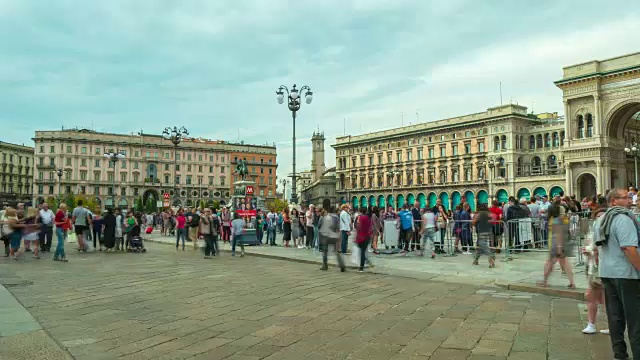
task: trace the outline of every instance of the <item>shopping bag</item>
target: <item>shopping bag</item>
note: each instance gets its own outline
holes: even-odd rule
[[[360,263],[360,248],[354,243],[352,244],[351,253],[351,262],[355,265],[359,265]]]
[[[77,243],[77,236],[74,232],[70,232],[67,237],[67,243]]]

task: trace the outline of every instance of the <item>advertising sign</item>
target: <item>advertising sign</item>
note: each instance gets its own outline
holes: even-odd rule
[[[255,210],[235,210],[236,213],[241,217],[254,217],[257,215],[257,211]]]

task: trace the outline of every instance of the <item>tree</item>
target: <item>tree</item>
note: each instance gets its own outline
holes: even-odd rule
[[[200,200],[200,204],[199,204],[200,209],[203,209],[207,207],[206,204],[205,200]]]
[[[83,204],[83,206],[93,212],[96,212],[100,210],[97,201],[93,198],[86,195],[76,195],[75,198],[75,203],[76,205],[79,200],[82,200]]]
[[[276,199],[268,201],[266,205],[267,209],[271,209],[277,212],[281,212],[282,211],[286,208],[288,208],[288,202],[281,199],[276,198]]]
[[[57,209],[58,205],[58,201],[56,198],[52,197],[48,197],[46,200],[46,202],[48,205],[50,209]]]
[[[153,213],[157,211],[156,205],[153,199],[154,198],[149,197],[147,201],[146,208],[146,212],[149,213]]]
[[[212,203],[212,210],[216,210],[220,209],[220,202],[218,200],[214,200]]]
[[[65,204],[66,202],[67,208],[70,212],[71,211],[76,207],[76,199],[74,195],[75,194],[70,193],[68,194],[67,194],[64,200]]]

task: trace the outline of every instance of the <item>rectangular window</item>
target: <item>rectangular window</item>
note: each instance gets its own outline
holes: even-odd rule
[[[225,172],[225,167],[224,166],[220,166],[220,171],[223,175]]]
[[[167,184],[169,183],[169,175],[165,175],[164,178],[164,183]]]
[[[434,157],[434,148],[432,147],[431,146],[428,150],[428,157],[429,159],[433,159]]]
[[[169,164],[164,164],[164,169],[165,171],[169,171]]]
[[[126,189],[125,187],[121,187],[121,196],[126,196]]]
[[[55,153],[55,148],[52,144],[52,146],[50,146],[50,153]]]
[[[187,160],[190,161],[192,160],[192,158],[191,154],[188,154],[187,156]]]
[[[39,172],[38,175],[39,180],[43,180],[44,179],[43,174],[43,172]]]
[[[135,158],[136,157],[139,157],[139,151],[136,150],[134,153]]]
[[[96,181],[100,181],[100,173],[99,171],[95,171],[94,174],[94,180]]]
[[[214,183],[214,178],[213,176],[209,176],[208,179],[208,183],[209,185],[213,185]]]
[[[86,154],[87,152],[87,148],[85,147],[81,147],[81,152],[82,154]]]
[[[50,158],[50,164],[51,166],[55,166],[55,160],[54,158]]]
[[[167,159],[171,158],[170,157],[170,153],[169,152],[165,152],[164,154],[164,158]]]
[[[134,196],[139,196],[139,190],[138,188],[134,188]]]
[[[199,161],[203,161],[203,156],[201,155],[198,156]]]
[[[100,159],[96,159],[94,163],[94,167],[99,168],[100,166]]]
[[[176,156],[176,160],[178,161],[182,160],[181,159],[180,153],[176,153],[175,156]]]
[[[387,152],[387,163],[389,164],[393,162],[392,159],[392,152]]]
[[[202,165],[199,165],[198,168],[198,172],[202,172],[203,170],[203,169]]]
[[[139,175],[137,174],[133,174],[133,181],[134,183],[138,183],[139,179]]]
[[[446,157],[446,146],[440,146],[440,157]]]
[[[464,144],[465,154],[470,154],[471,152],[471,143],[468,143],[468,142]]]
[[[214,172],[214,167],[213,166],[209,166],[209,172],[212,173]]]
[[[66,166],[71,166],[71,158],[66,158],[65,160]]]
[[[43,194],[44,190],[44,189],[43,185],[38,185],[38,194]]]
[[[360,158],[360,166],[364,166],[365,164],[365,158],[366,157],[362,156]]]
[[[190,175],[187,175],[186,180],[186,184],[189,185],[191,184],[192,178]]]
[[[412,158],[412,153],[413,153],[411,149],[408,149],[407,151],[406,149],[407,161],[410,161],[414,160]]]
[[[458,145],[456,144],[452,144],[452,150],[453,156],[457,156],[458,154]]]
[[[126,169],[126,160],[122,160],[120,161],[121,163],[121,167],[122,169]]]
[[[180,171],[180,165],[178,164],[176,164],[176,171]]]
[[[485,152],[485,146],[484,142],[480,141],[478,141],[478,151],[481,153]]]
[[[180,175],[177,175],[175,178],[175,182],[176,184],[180,184]]]
[[[187,166],[187,171],[190,172],[192,171],[192,166],[190,165]]]
[[[272,174],[272,170],[274,169],[269,168],[269,172],[267,173]]]
[[[87,172],[85,171],[81,171],[80,174],[80,179],[84,181],[87,180]]]
[[[137,161],[136,160],[133,164],[133,168],[136,169],[140,168],[139,167],[139,162]]]
[[[111,172],[109,172],[108,175],[108,180],[109,182],[113,182],[114,180],[114,174]]]
[[[422,160],[423,158],[423,149],[421,148],[420,147],[417,151],[417,160]]]
[[[43,144],[42,146],[41,144],[40,149],[40,153],[44,153],[45,152],[44,149],[45,149]]]
[[[85,166],[85,167],[87,166],[87,162],[86,159],[81,159],[81,166]]]
[[[398,162],[402,162],[402,153],[401,151],[397,151],[396,154],[397,163]]]
[[[127,175],[128,174],[125,173],[121,174],[121,182],[124,183],[125,183],[127,179]]]
[[[226,178],[222,177],[220,179],[220,185],[223,186],[225,185],[225,179]]]

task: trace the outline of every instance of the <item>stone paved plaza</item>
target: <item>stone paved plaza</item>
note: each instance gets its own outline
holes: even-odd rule
[[[70,254],[70,263],[55,263],[50,260],[0,261],[0,277],[7,288],[47,331],[33,329],[41,336],[50,335],[57,344],[68,351],[67,358],[84,359],[306,359],[487,360],[612,359],[608,337],[601,335],[586,336],[580,333],[584,325],[584,305],[574,300],[507,291],[499,288],[375,274],[341,273],[335,269],[322,273],[316,265],[250,256],[233,258],[227,253],[206,261],[201,253],[190,250],[176,252],[172,246],[148,243],[149,252],[144,254],[104,253]],[[0,346],[0,359],[55,358],[51,357],[23,357],[8,346]],[[31,332],[13,337],[29,336]]]

